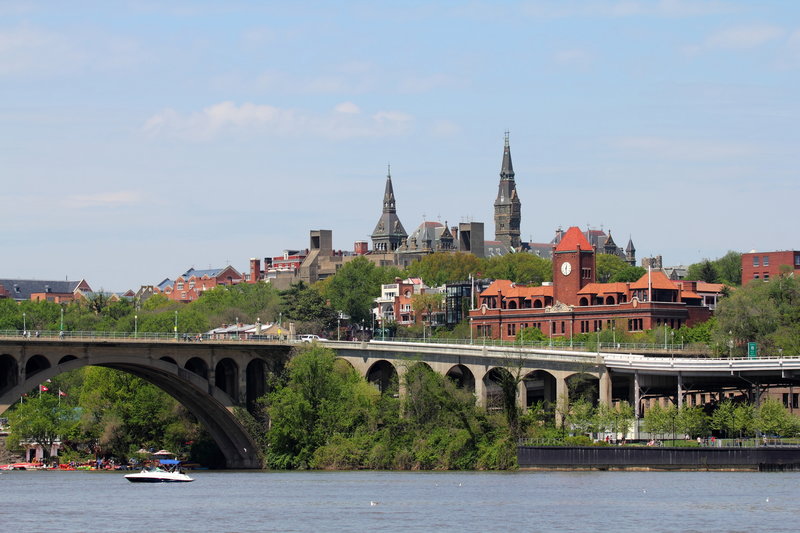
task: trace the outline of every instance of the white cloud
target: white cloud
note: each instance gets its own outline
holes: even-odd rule
[[[721,30],[710,35],[706,40],[705,45],[710,48],[733,49],[746,49],[760,46],[768,42],[782,37],[785,33],[783,29],[772,25],[751,25],[747,26],[734,27]]]
[[[358,114],[361,112],[359,107],[355,104],[351,102],[343,102],[334,107],[334,111],[341,113],[354,114]]]
[[[196,112],[182,114],[172,109],[165,109],[146,120],[142,129],[145,134],[155,137],[163,136],[197,140],[207,140],[226,133],[238,132],[285,135],[313,135],[334,139],[340,139],[376,135],[391,135],[407,132],[413,121],[413,116],[403,112],[390,110],[377,111],[367,118],[353,102],[340,103],[328,113],[316,114],[306,111],[280,108],[268,105],[248,103],[238,105],[233,102],[227,101],[218,103]]]
[[[120,191],[116,192],[110,192],[87,194],[72,195],[67,198],[67,205],[70,207],[80,209],[96,207],[118,207],[128,205],[134,205],[140,203],[143,199],[141,193],[134,191]]]

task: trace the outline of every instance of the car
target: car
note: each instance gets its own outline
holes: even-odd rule
[[[308,342],[325,341],[328,339],[325,339],[317,335],[311,334],[305,334],[298,337],[301,342]]]

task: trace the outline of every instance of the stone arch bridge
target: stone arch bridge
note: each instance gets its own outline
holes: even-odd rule
[[[0,414],[6,410],[23,395],[58,374],[89,365],[108,367],[135,375],[161,388],[186,407],[205,426],[220,448],[229,468],[258,468],[262,467],[253,439],[234,414],[236,408],[252,408],[256,399],[265,393],[267,373],[279,371],[289,359],[296,343],[260,341],[221,341],[181,342],[173,340],[42,338],[0,337]],[[503,369],[521,373],[517,402],[523,408],[537,401],[552,402],[567,397],[570,390],[587,384],[599,402],[609,404],[615,399],[622,398],[639,401],[638,391],[645,386],[681,390],[683,376],[694,376],[695,382],[705,379],[738,379],[740,362],[713,363],[718,367],[706,367],[695,359],[684,364],[678,359],[661,359],[657,361],[643,356],[487,346],[427,344],[373,341],[369,342],[325,342],[364,377],[384,391],[413,364],[425,364],[435,371],[452,378],[461,386],[473,391],[479,403],[489,406],[500,392],[494,376]],[[793,378],[795,370],[800,374],[800,359],[789,361],[762,360],[759,367],[747,370],[760,375],[775,375]]]

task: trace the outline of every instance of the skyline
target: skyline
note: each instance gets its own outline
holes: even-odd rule
[[[351,2],[333,6],[323,3],[175,2],[166,7],[145,1],[105,3],[7,2],[0,6],[0,181],[5,192],[0,221],[5,232],[1,278],[87,280],[94,290],[122,291],[174,278],[190,268],[233,266],[243,273],[248,261],[308,247],[310,229],[331,229],[335,249],[352,250],[354,241],[367,240],[380,215],[388,164],[391,171],[399,218],[409,235],[425,219],[457,224],[469,220],[485,223],[486,239],[494,237],[493,209],[507,130],[522,210],[521,240],[547,243],[559,226],[610,230],[619,247],[632,238],[639,259],[661,254],[665,265],[684,265],[736,252],[799,249],[789,218],[798,197],[797,163],[800,65],[800,6],[788,1],[734,2],[604,0],[567,2],[533,1],[497,3]]]

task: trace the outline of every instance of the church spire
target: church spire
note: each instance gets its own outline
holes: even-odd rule
[[[504,148],[498,192],[494,205],[495,233],[495,240],[500,241],[511,249],[518,249],[521,245],[520,233],[521,211],[521,203],[517,193],[511,156],[508,131],[505,131]]]
[[[383,213],[396,213],[396,204],[391,178],[391,170],[390,165],[388,165],[387,176],[383,204]]]
[[[510,151],[509,137],[509,133],[507,130],[505,133],[503,158],[502,162],[500,175],[501,179],[506,180],[514,180],[514,176],[515,176],[512,163]]]
[[[371,236],[373,244],[373,250],[382,253],[394,252],[403,242],[406,239],[407,235],[396,213],[396,202],[392,183],[390,166],[388,166],[386,180],[382,212],[381,216]]]

